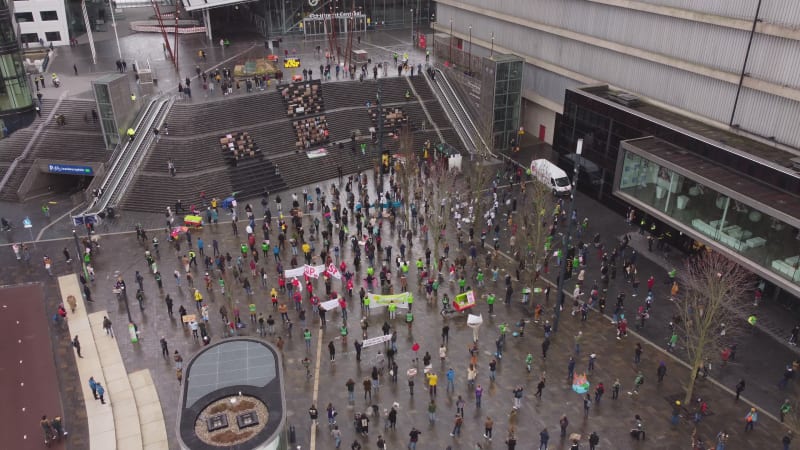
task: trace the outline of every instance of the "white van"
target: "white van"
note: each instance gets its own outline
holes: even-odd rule
[[[530,167],[531,173],[533,177],[551,188],[554,195],[569,195],[571,191],[571,183],[565,171],[549,161],[545,159],[532,160]]]

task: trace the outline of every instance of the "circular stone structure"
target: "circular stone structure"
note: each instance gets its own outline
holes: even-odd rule
[[[218,450],[224,448],[271,450],[284,448],[285,401],[278,351],[268,343],[250,338],[235,338],[225,340],[207,347],[192,357],[185,367],[185,380],[181,392],[178,436],[181,449],[204,450]]]

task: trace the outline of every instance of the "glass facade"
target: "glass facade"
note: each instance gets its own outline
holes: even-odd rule
[[[264,0],[266,1],[248,5],[252,13],[258,16],[255,20],[261,32],[267,35],[285,34],[294,32],[303,33],[303,19],[313,14],[325,14],[347,12],[355,11],[366,16],[366,28],[370,30],[385,27],[408,27],[413,23],[415,27],[421,24],[428,24],[431,20],[435,20],[435,5],[433,0],[354,0],[311,1],[307,0]],[[307,34],[319,34],[319,28]]]
[[[6,2],[2,1],[0,5],[0,117],[7,128],[11,131],[27,126],[34,118],[33,100],[22,60],[19,46],[15,34],[11,13]]]
[[[677,223],[679,229],[684,227],[703,241],[710,241],[725,250],[757,266],[753,269],[767,276],[776,275],[784,282],[791,283],[794,291],[800,290],[800,242],[797,228],[764,212],[764,207],[758,205],[744,194],[732,192],[724,193],[709,187],[710,182],[704,182],[700,176],[678,167],[668,167],[666,163],[659,164],[647,155],[633,151],[624,142],[620,154],[614,193],[632,204],[652,214]]]

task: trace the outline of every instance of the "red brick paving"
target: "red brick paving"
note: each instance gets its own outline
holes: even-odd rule
[[[41,284],[0,288],[0,379],[0,384],[3,388],[3,400],[0,409],[0,436],[4,436],[2,447],[12,449],[43,448],[43,433],[39,423],[41,416],[45,414],[50,418],[63,414],[58,389],[58,382],[48,327],[52,324],[44,310],[44,294]],[[65,445],[61,442],[50,446],[54,449],[63,449]]]

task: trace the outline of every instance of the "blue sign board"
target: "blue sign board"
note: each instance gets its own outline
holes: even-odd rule
[[[99,222],[96,215],[93,214],[91,215],[73,216],[72,218],[74,226],[86,225],[91,224],[95,224]]]
[[[93,176],[93,171],[92,167],[88,166],[69,165],[63,164],[48,164],[48,171],[51,173],[74,175]]]

